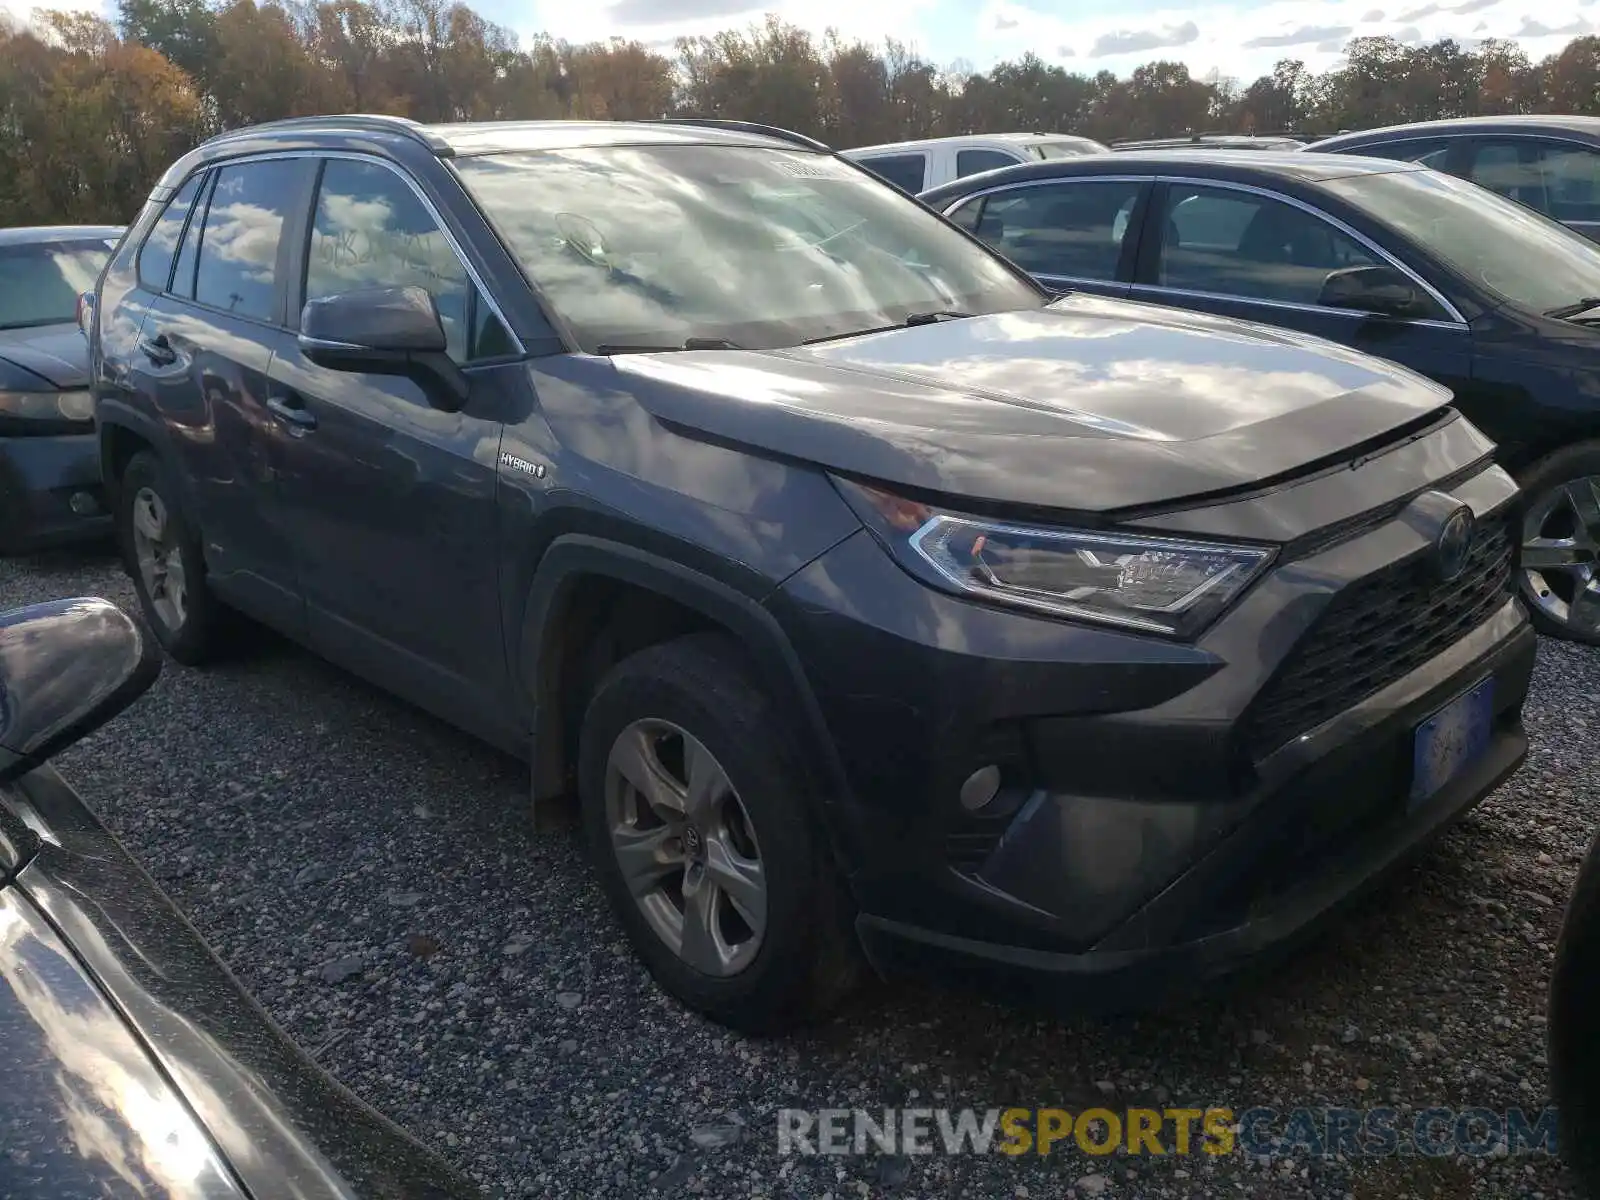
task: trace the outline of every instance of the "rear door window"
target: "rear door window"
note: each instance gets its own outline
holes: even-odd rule
[[[925,190],[926,166],[926,154],[913,154],[877,156],[858,160],[861,165],[899,189],[914,195]]]
[[[278,268],[283,229],[304,194],[304,160],[268,159],[225,165],[218,170],[199,245],[194,298],[197,302],[237,315],[263,321],[279,321],[277,298]]]
[[[1014,156],[997,150],[977,148],[958,150],[956,162],[956,176],[960,178],[987,171],[1015,165],[1021,160]]]

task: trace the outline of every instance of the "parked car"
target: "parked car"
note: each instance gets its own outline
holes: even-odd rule
[[[1307,144],[1296,138],[1278,135],[1237,135],[1213,134],[1170,138],[1116,141],[1110,147],[1117,151],[1188,148],[1218,150],[1299,150]]]
[[[104,535],[110,531],[100,486],[97,442],[93,434],[93,406],[87,386],[87,348],[75,324],[78,294],[92,286],[123,232],[120,227],[59,226],[0,230],[0,553],[16,553],[56,543]]]
[[[266,125],[214,138],[169,168],[102,280],[91,333],[98,421],[128,568],[155,634],[181,662],[203,662],[237,609],[531,763],[534,799],[576,790],[595,865],[618,919],[658,981],[688,1005],[743,1029],[776,1029],[824,1014],[858,972],[858,946],[881,971],[913,965],[1048,981],[1089,1003],[1149,1000],[1287,943],[1517,769],[1534,638],[1510,589],[1513,483],[1443,389],[1399,367],[1298,334],[1083,295],[1056,302],[1024,273],[917,202],[805,137],[738,124],[518,123],[427,127],[388,117],[332,117]]]
[[[1398,362],[1449,386],[1461,411],[1499,443],[1499,458],[1529,492],[1520,537],[1520,589],[1546,633],[1600,644],[1600,326],[1600,249],[1555,223],[1471,184],[1412,164],[1308,153],[1243,155],[1176,151],[1122,154],[1015,169],[926,193],[923,199],[1055,288],[1072,288],[1268,323],[1331,339]]]
[[[1521,114],[1427,122],[1348,133],[1314,143],[1309,149],[1323,153],[1346,153],[1416,162],[1469,180],[1560,221],[1588,237],[1600,240],[1600,117]]]
[[[1553,1097],[1559,1116],[1559,1141],[1562,1158],[1580,1181],[1587,1196],[1600,1198],[1600,840],[1598,836],[1591,844],[1568,902],[1557,946],[1548,1006],[1548,1057]]]
[[[11,1197],[134,1196],[163,1200],[301,1197],[466,1200],[476,1192],[411,1138],[355,1098],[284,1037],[49,761],[138,699],[160,671],[160,653],[128,615],[102,599],[55,601],[0,614],[0,1042],[6,1056],[0,1102],[0,1195]]]
[[[1105,152],[1107,147],[1091,139],[1068,135],[1029,133],[1002,133],[985,135],[965,135],[869,146],[843,151],[844,156],[860,164],[893,185],[912,195],[953,180],[995,169],[1035,161],[1045,161]]]

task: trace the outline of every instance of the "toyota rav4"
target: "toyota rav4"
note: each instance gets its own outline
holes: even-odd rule
[[[576,793],[600,881],[639,955],[670,993],[739,1028],[775,1030],[827,1012],[865,963],[1038,983],[1088,1004],[1143,1002],[1289,944],[1516,770],[1535,641],[1510,587],[1514,485],[1444,389],[1402,368],[1287,330],[1085,295],[1053,296],[968,234],[815,141],[733,122],[418,124],[386,117],[324,117],[245,129],[209,141],[170,167],[106,270],[92,311],[92,375],[102,459],[126,562],[152,629],[175,659],[200,663],[242,613],[531,762],[534,801]]]

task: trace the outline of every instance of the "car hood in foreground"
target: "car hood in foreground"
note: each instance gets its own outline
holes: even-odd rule
[[[88,349],[86,339],[76,325],[69,324],[7,330],[0,329],[0,357],[26,369],[59,389],[75,389],[88,387]]]
[[[1149,505],[1235,489],[1298,472],[1374,441],[1449,404],[1450,391],[1398,366],[1295,332],[1149,305],[1075,294],[1044,309],[968,318],[779,351],[702,351],[618,356],[614,361],[642,405],[659,419],[722,439],[860,476],[961,497],[1087,511]]]

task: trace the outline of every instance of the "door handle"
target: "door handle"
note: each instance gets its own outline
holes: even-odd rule
[[[285,396],[273,396],[268,398],[266,406],[271,413],[290,427],[291,433],[297,436],[315,428],[317,424],[317,417],[301,404]]]
[[[162,333],[149,338],[141,338],[138,344],[140,350],[151,362],[161,365],[169,365],[177,361],[177,353],[171,346],[166,334]]]

